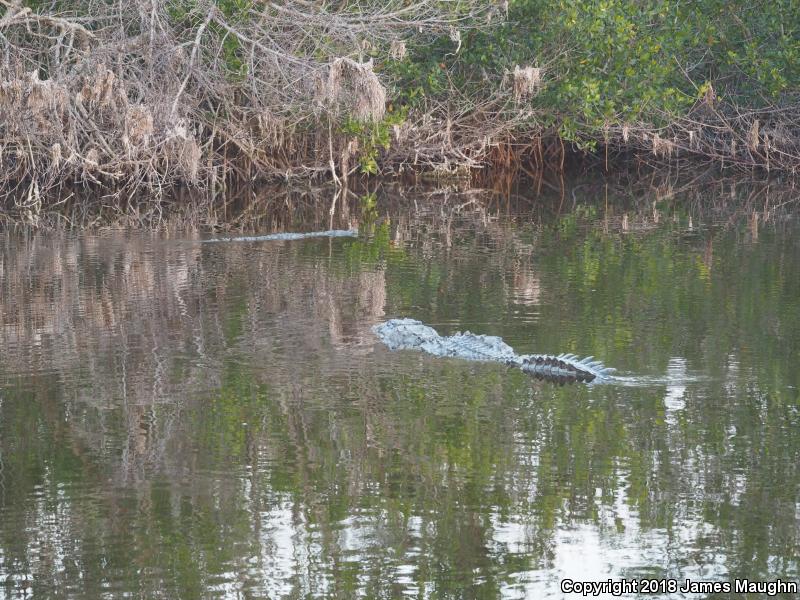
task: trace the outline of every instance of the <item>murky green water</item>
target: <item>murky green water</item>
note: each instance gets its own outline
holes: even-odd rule
[[[728,202],[729,189],[674,196],[606,197],[601,186],[584,186],[563,197],[537,201],[443,194],[349,203],[332,225],[359,223],[360,238],[285,242],[200,244],[201,234],[144,234],[120,229],[91,234],[8,232],[0,243],[0,597],[89,598],[132,596],[146,598],[561,598],[560,581],[663,577],[726,581],[741,578],[797,580],[800,545],[800,231],[797,220],[765,207],[763,194],[743,208],[700,208]],[[640,385],[559,386],[532,380],[516,369],[386,350],[375,341],[370,326],[395,315],[419,318],[446,334],[464,330],[500,335],[519,352],[593,353]],[[327,229],[327,203],[314,222],[277,224],[287,229]]]

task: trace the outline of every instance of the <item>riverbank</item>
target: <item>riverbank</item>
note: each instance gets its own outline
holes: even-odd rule
[[[290,184],[282,182],[231,187],[217,196],[183,186],[156,199],[145,191],[127,196],[96,196],[71,192],[55,203],[9,209],[0,213],[0,231],[118,230],[127,229],[230,236],[317,231],[333,229],[368,231],[383,219],[391,220],[414,209],[420,203],[441,205],[443,225],[463,212],[502,210],[506,207],[528,205],[538,213],[552,215],[575,210],[587,203],[605,205],[604,218],[610,228],[620,232],[634,232],[649,228],[664,218],[664,211],[687,209],[686,221],[694,226],[746,222],[757,228],[768,223],[779,224],[799,212],[800,194],[793,178],[769,177],[747,177],[739,172],[732,176],[713,168],[702,170],[670,170],[645,166],[638,169],[621,169],[607,175],[601,166],[588,170],[567,166],[566,172],[535,173],[533,178],[523,173],[488,174],[464,179],[422,177],[416,173],[394,178],[356,178],[345,190],[330,182],[297,181]],[[636,205],[624,199],[638,198]]]
[[[88,195],[147,194],[158,199],[182,185],[211,196],[244,183],[281,180],[330,181],[345,187],[353,177],[426,172],[436,177],[471,176],[485,171],[557,171],[576,158],[602,163],[607,171],[642,163],[673,166],[712,163],[718,167],[795,173],[800,165],[799,18],[788,3],[776,2],[756,13],[744,4],[741,11],[706,1],[699,7],[578,2],[567,5],[524,0],[501,4],[472,0],[453,7],[423,0],[411,6],[399,1],[331,7],[292,1],[277,5],[238,0],[153,2],[145,9],[134,4],[90,5],[83,0],[59,3],[57,10],[45,3],[0,0],[0,33],[6,42],[0,72],[0,196],[6,206],[36,212],[76,190]]]

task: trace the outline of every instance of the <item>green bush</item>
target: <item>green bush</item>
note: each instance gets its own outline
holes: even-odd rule
[[[647,0],[632,2],[625,0],[512,0],[507,20],[499,27],[466,37],[458,67],[464,86],[481,73],[511,71],[515,64],[545,67],[544,89],[531,101],[567,139],[595,134],[606,125],[640,121],[662,126],[688,111],[711,85],[720,98],[748,109],[790,102],[797,97],[800,74],[800,7],[796,0],[777,0],[769,3],[717,0],[678,2],[671,0]],[[442,58],[427,53],[425,65]]]

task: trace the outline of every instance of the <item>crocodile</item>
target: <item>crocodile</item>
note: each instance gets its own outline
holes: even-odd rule
[[[359,233],[357,229],[351,229],[347,230],[332,230],[308,232],[287,232],[253,236],[245,236],[221,238],[214,238],[199,240],[204,243],[231,242],[253,242],[276,241],[292,241],[313,238],[328,237],[332,238],[345,237],[357,237]]]
[[[420,321],[408,318],[398,318],[373,326],[373,332],[391,350],[409,349],[422,351],[435,356],[460,358],[469,360],[497,362],[520,368],[524,372],[538,379],[561,383],[587,383],[610,380],[615,369],[607,367],[600,361],[596,361],[592,356],[581,358],[576,355],[567,353],[558,355],[544,354],[517,355],[514,350],[499,337],[472,333],[468,331],[444,337],[439,335],[436,330]]]

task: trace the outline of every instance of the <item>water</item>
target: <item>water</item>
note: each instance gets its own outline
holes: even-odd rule
[[[765,194],[729,202],[728,188],[672,195],[611,193],[601,185],[582,186],[565,195],[538,199],[416,194],[351,203],[329,223],[328,204],[298,225],[290,215],[277,224],[285,231],[359,227],[359,238],[202,244],[209,234],[111,229],[90,234],[8,231],[0,242],[0,598],[201,597],[252,598],[562,598],[560,580],[665,578],[732,581],[736,578],[797,580],[800,533],[800,276],[800,228],[796,218],[764,205]],[[444,335],[464,330],[502,336],[517,352],[571,352],[598,357],[636,385],[562,386],[533,380],[514,368],[386,350],[371,334],[372,325],[397,315],[421,319]]]

